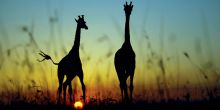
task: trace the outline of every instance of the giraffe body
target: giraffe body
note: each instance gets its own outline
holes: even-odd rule
[[[82,17],[78,16],[80,18],[77,20],[75,19],[76,23],[77,21],[77,26],[76,31],[74,44],[72,48],[68,54],[58,63],[58,78],[59,82],[58,93],[58,102],[59,104],[62,91],[63,88],[64,104],[66,101],[66,90],[67,86],[69,87],[68,90],[70,98],[70,102],[72,102],[72,87],[71,82],[75,76],[78,76],[80,80],[81,86],[82,84],[83,97],[84,103],[85,101],[85,85],[83,81],[84,74],[83,71],[81,62],[79,53],[80,41],[80,37],[81,29],[86,29],[87,31],[88,27],[86,26],[86,22],[84,21],[84,17],[82,14]],[[66,80],[63,84],[63,80],[65,75],[66,75]]]
[[[132,102],[133,86],[133,81],[135,69],[135,53],[132,48],[130,41],[130,35],[129,24],[130,16],[133,6],[131,1],[130,5],[128,5],[126,1],[126,4],[124,5],[124,9],[126,17],[125,28],[125,40],[121,48],[116,52],[114,61],[115,67],[120,84],[120,85],[122,100],[128,101],[129,100],[128,96],[127,87],[126,81],[129,76],[130,78],[130,98]]]
[[[80,58],[79,52],[80,42],[80,37],[81,29],[85,29],[87,30],[88,28],[85,21],[84,22],[84,17],[83,14],[80,18],[80,16],[77,17],[79,17],[78,21],[76,18],[75,20],[77,23],[77,25],[75,37],[74,44],[72,48],[66,56],[62,58],[60,62],[59,63],[55,63],[50,56],[46,54],[41,51],[39,54],[45,59],[37,61],[41,62],[45,60],[50,60],[54,63],[52,64],[58,65],[58,69],[57,74],[59,82],[58,93],[58,103],[60,103],[60,100],[62,91],[63,89],[63,94],[64,98],[63,101],[65,105],[66,101],[66,89],[68,85],[69,99],[71,103],[72,101],[72,87],[71,82],[75,76],[78,76],[80,80],[81,86],[82,84],[83,97],[84,103],[85,101],[85,85],[83,81],[84,73],[83,74],[82,64]],[[66,79],[63,83],[64,77],[65,75],[66,77]]]

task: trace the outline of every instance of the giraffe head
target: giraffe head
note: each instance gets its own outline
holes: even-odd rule
[[[124,10],[126,15],[130,15],[133,8],[132,2],[131,1],[129,5],[128,5],[127,1],[125,5],[124,3]]]
[[[88,28],[85,21],[84,20],[84,15],[80,15],[82,16],[78,16],[78,21],[76,18],[75,20],[80,28],[86,29],[87,31]]]

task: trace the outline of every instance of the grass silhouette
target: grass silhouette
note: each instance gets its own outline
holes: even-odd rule
[[[178,35],[169,39],[170,43],[165,41],[168,39],[166,35],[162,35],[165,32],[160,32],[163,37],[159,37],[162,43],[158,43],[163,47],[163,53],[158,52],[154,44],[153,40],[155,36],[151,36],[146,28],[140,31],[142,38],[134,37],[134,41],[136,44],[137,55],[141,58],[141,62],[138,66],[137,70],[138,80],[143,80],[143,83],[135,82],[136,85],[133,104],[129,105],[124,105],[119,101],[120,97],[120,93],[115,93],[118,85],[115,80],[115,76],[110,76],[116,72],[112,69],[113,65],[112,61],[113,55],[116,49],[108,32],[96,40],[98,44],[108,45],[107,50],[97,59],[91,59],[95,56],[93,52],[88,51],[86,46],[83,43],[80,48],[82,59],[86,66],[85,68],[94,62],[96,69],[92,71],[88,75],[88,82],[94,83],[97,87],[88,88],[88,95],[86,98],[88,102],[85,109],[119,109],[123,108],[128,109],[146,109],[150,108],[169,109],[185,109],[189,108],[196,109],[208,109],[216,107],[219,107],[220,98],[220,71],[213,58],[203,59],[205,57],[209,56],[210,52],[214,57],[214,53],[212,49],[205,49],[208,48],[212,48],[211,43],[211,37],[208,30],[207,23],[204,17],[203,25],[205,41],[202,39],[196,39],[195,44],[195,53],[198,58],[192,55],[193,53],[187,50],[182,50],[178,48]],[[2,82],[0,86],[0,109],[67,109],[75,109],[71,106],[56,105],[56,90],[52,88],[57,88],[58,84],[56,78],[52,77],[56,75],[54,68],[48,65],[36,62],[37,56],[38,47],[47,47],[54,48],[48,53],[59,59],[68,52],[67,46],[64,42],[58,47],[58,39],[62,39],[61,26],[55,23],[61,23],[60,15],[52,17],[51,14],[48,18],[51,26],[51,30],[48,38],[53,40],[54,44],[45,43],[43,46],[36,41],[37,35],[32,31],[31,26],[24,26],[22,25],[20,30],[26,35],[22,35],[28,42],[13,45],[8,38],[14,38],[6,33],[11,30],[6,28],[1,27],[0,56],[0,73]],[[182,81],[183,74],[182,67],[183,62],[187,62],[194,71],[190,73],[198,79],[198,85],[194,85],[191,83],[189,78]],[[80,89],[79,80],[74,80],[73,82],[75,98],[80,101]],[[119,36],[122,36],[121,28],[117,21],[112,21]],[[168,44],[176,51],[174,55],[168,55]],[[169,66],[174,63],[175,70],[171,70]],[[148,77],[152,78],[154,80],[146,81]],[[170,73],[174,73],[178,76],[171,76]],[[59,29],[59,33],[54,32],[55,29]],[[55,36],[61,36],[58,38],[52,39]],[[103,72],[103,65],[106,65]],[[143,27],[148,23],[143,23]],[[166,31],[164,26],[164,30],[161,25],[162,30]],[[107,77],[107,79],[102,79],[103,77]],[[132,30],[130,34],[134,34]],[[47,78],[51,76],[51,80]],[[108,84],[112,84],[110,88]],[[174,82],[176,84],[171,86]],[[106,64],[103,62],[106,60]],[[204,45],[202,44],[207,41]]]

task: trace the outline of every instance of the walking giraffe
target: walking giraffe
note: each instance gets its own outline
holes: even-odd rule
[[[131,1],[129,5],[128,6],[127,1],[125,5],[124,4],[124,9],[126,18],[125,25],[125,40],[121,48],[115,53],[115,57],[114,61],[115,67],[120,84],[121,93],[122,99],[123,102],[124,98],[124,94],[125,96],[125,101],[127,101],[129,100],[128,96],[127,87],[126,81],[129,76],[130,76],[130,98],[132,102],[133,86],[133,80],[135,68],[135,53],[132,48],[130,40],[130,35],[129,22],[131,13],[133,6]]]
[[[80,80],[81,86],[82,84],[83,97],[84,103],[85,101],[85,85],[83,81],[84,74],[83,71],[81,62],[79,53],[80,41],[80,37],[81,29],[85,29],[87,30],[88,28],[85,21],[84,22],[84,17],[83,15],[79,16],[78,21],[76,18],[75,21],[77,22],[77,26],[76,31],[74,44],[72,48],[66,56],[62,58],[62,59],[59,63],[55,63],[50,56],[42,52],[40,53],[38,53],[44,57],[44,59],[39,62],[41,62],[45,60],[50,60],[54,63],[52,64],[58,65],[58,78],[59,82],[58,93],[58,103],[60,103],[60,101],[62,90],[63,88],[64,94],[63,92],[64,100],[64,105],[66,102],[66,91],[67,85],[69,88],[68,90],[69,94],[70,102],[72,102],[72,87],[71,82],[75,76],[78,76]],[[66,74],[66,80],[63,84],[64,77]]]

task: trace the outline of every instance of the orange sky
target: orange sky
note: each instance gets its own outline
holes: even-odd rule
[[[15,92],[21,89],[24,93],[29,91],[30,87],[35,86],[41,86],[37,88],[44,91],[49,90],[52,94],[56,94],[58,85],[57,76],[57,66],[53,65],[49,60],[41,63],[36,61],[42,57],[38,55],[39,49],[51,55],[57,63],[67,54],[67,52],[71,49],[75,33],[76,24],[74,18],[80,13],[85,14],[85,19],[90,30],[82,30],[80,57],[82,61],[84,73],[84,81],[88,90],[87,93],[90,96],[98,96],[99,92],[104,97],[108,97],[110,90],[113,97],[120,96],[119,84],[113,62],[114,54],[123,42],[124,18],[123,5],[125,1],[116,1],[85,3],[85,1],[76,4],[71,1],[65,1],[61,3],[58,1],[52,2],[34,1],[30,2],[25,0],[22,2],[16,2],[0,1],[0,55],[0,76],[0,92],[10,91]],[[131,16],[131,42],[137,58],[134,82],[135,87],[134,92],[137,98],[145,94],[152,95],[155,99],[157,95],[153,95],[155,90],[165,83],[170,91],[179,87],[185,91],[192,86],[203,89],[207,87],[211,88],[219,83],[218,81],[220,68],[219,67],[220,61],[218,57],[220,54],[218,50],[219,44],[219,18],[217,3],[204,1],[192,1],[192,4],[188,1],[182,1],[181,3],[170,1],[165,2],[153,1],[134,1],[134,10]],[[77,77],[73,81],[73,88],[77,88],[78,93],[81,94],[81,86]],[[27,32],[23,31],[24,27],[28,28],[28,32],[32,32],[37,46],[33,42]],[[165,76],[163,76],[159,62],[162,57],[165,70]],[[58,19],[54,22],[49,22],[49,18]],[[189,57],[184,56],[184,52],[188,53]],[[103,6],[107,10],[102,10]],[[204,79],[206,75],[209,79]]]

